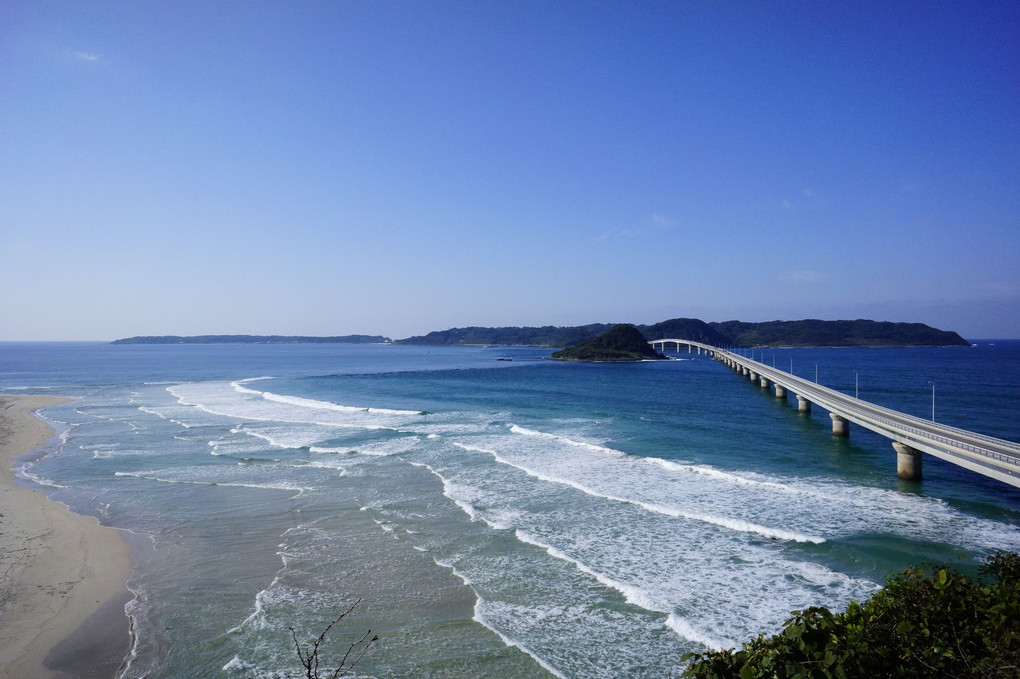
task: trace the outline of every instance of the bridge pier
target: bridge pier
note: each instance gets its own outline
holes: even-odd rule
[[[837,414],[830,412],[830,417],[832,420],[832,432],[834,437],[849,437],[849,421]]]
[[[902,479],[911,480],[920,480],[922,477],[922,465],[923,453],[920,451],[899,442],[894,442],[892,444],[897,454],[897,476]]]
[[[686,344],[690,355],[697,346],[699,355],[706,355],[724,364],[763,389],[774,388],[776,399],[787,399],[793,389],[798,402],[797,412],[810,416],[813,398],[831,416],[833,437],[849,437],[850,417],[853,413],[855,423],[890,439],[897,455],[897,476],[903,479],[922,479],[923,454],[927,453],[972,471],[1020,488],[1020,464],[1017,460],[1018,443],[983,437],[977,446],[970,443],[974,438],[967,433],[933,423],[921,430],[913,428],[910,417],[858,400],[859,407],[844,411],[841,404],[846,397],[831,389],[793,377],[791,365],[790,387],[778,383],[757,371],[758,363],[743,355],[688,340],[669,338],[649,341],[653,345],[675,344],[679,353],[682,345]],[[923,451],[908,444],[895,440],[898,436],[924,447]],[[873,416],[882,416],[882,424],[873,420]],[[809,397],[798,393],[802,388]]]

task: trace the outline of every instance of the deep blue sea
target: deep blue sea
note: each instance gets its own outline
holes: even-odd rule
[[[816,604],[836,608],[874,593],[890,572],[933,559],[971,570],[995,550],[1020,550],[1020,491],[926,456],[923,482],[898,481],[891,442],[852,425],[850,439],[835,439],[823,408],[807,416],[707,357],[682,352],[674,361],[616,365],[558,363],[541,349],[356,345],[114,345],[94,343],[2,343],[0,347],[0,392],[69,395],[74,401],[42,411],[59,435],[17,467],[22,478],[75,509],[129,532],[136,551],[129,612],[137,638],[123,677],[275,677],[299,673],[289,626],[309,640],[348,603],[362,601],[331,633],[324,660],[327,665],[369,628],[381,639],[357,670],[370,677],[665,677],[687,651],[736,646],[759,633],[775,633],[793,610]],[[1020,442],[1020,341],[980,341],[968,348],[754,350],[756,359],[890,408]]]

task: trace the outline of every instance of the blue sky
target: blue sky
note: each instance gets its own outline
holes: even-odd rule
[[[0,5],[0,281],[0,340],[93,340],[145,334],[382,334],[397,338],[455,326],[558,325],[697,317],[708,321],[846,318],[923,322],[973,338],[1020,336],[1020,6],[1015,2],[42,2],[11,0]]]

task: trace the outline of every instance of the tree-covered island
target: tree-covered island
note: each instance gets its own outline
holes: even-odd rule
[[[631,325],[619,324],[597,337],[571,346],[553,353],[551,358],[558,360],[573,361],[623,362],[665,359],[666,357],[653,349],[639,330]]]

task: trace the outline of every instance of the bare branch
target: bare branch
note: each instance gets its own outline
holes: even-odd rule
[[[320,647],[333,627],[351,612],[362,600],[358,599],[328,623],[319,636],[312,643],[309,649],[302,646],[293,627],[288,627],[291,631],[299,661],[304,669],[306,679],[319,679],[319,665]],[[379,639],[378,635],[371,636],[371,629],[358,640],[350,644],[337,667],[331,672],[325,669],[330,679],[338,679],[349,674],[362,659],[375,642]],[[357,657],[350,659],[355,652]]]

